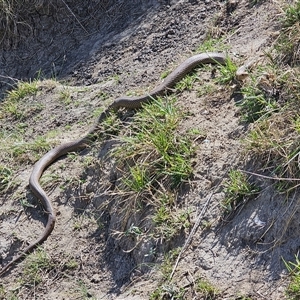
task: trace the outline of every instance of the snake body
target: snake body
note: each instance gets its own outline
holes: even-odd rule
[[[92,137],[98,129],[98,125],[108,116],[111,111],[115,111],[122,107],[130,109],[135,109],[139,108],[144,104],[159,96],[166,94],[170,89],[188,73],[200,64],[208,64],[208,63],[225,65],[226,61],[226,56],[222,53],[204,53],[195,55],[187,59],[168,75],[162,83],[148,94],[137,97],[128,97],[124,96],[116,99],[105,111],[103,111],[89,131],[84,137],[58,146],[48,152],[35,164],[29,180],[29,186],[36,197],[41,201],[48,216],[47,224],[44,231],[40,237],[28,246],[14,259],[1,269],[0,276],[2,275],[15,264],[31,252],[39,245],[45,241],[51,233],[55,225],[56,215],[50,200],[45,192],[40,185],[39,180],[46,168],[60,157],[68,153],[87,147],[92,142]]]

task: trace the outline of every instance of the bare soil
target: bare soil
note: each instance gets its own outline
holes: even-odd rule
[[[254,6],[248,1],[173,0],[167,1],[131,1],[93,1],[67,2],[73,14],[62,1],[51,1],[34,12],[28,31],[19,29],[23,36],[22,40],[3,44],[0,61],[3,93],[16,80],[34,78],[40,69],[42,78],[37,95],[26,98],[24,117],[21,122],[26,124],[23,141],[30,141],[52,130],[59,132],[52,145],[79,138],[88,130],[98,113],[117,97],[128,92],[142,93],[156,86],[163,71],[172,69],[196,51],[208,35],[224,38],[223,42],[228,46],[228,54],[238,66],[254,59],[257,63],[263,63],[265,54],[272,45],[278,30],[278,6],[272,1],[261,1]],[[185,289],[184,299],[208,299],[195,290],[196,278],[205,278],[220,291],[219,299],[242,299],[247,296],[253,299],[284,299],[288,281],[283,260],[293,260],[299,246],[298,224],[295,195],[288,199],[277,194],[270,182],[260,181],[262,192],[253,200],[244,204],[230,219],[223,220],[220,202],[224,197],[223,183],[230,169],[247,167],[254,164],[243,159],[241,140],[249,128],[241,122],[236,100],[237,83],[227,87],[222,86],[212,94],[199,96],[202,81],[209,81],[211,73],[198,70],[200,79],[191,91],[180,93],[178,104],[187,114],[180,127],[183,132],[189,129],[197,129],[205,132],[205,139],[194,140],[197,150],[194,167],[194,175],[189,187],[178,196],[183,209],[191,211],[191,225],[196,222],[202,208],[207,204],[208,208],[190,244],[182,256],[172,279],[174,286]],[[154,245],[152,241],[145,241],[130,251],[134,241],[116,238],[115,232],[120,221],[106,206],[113,196],[106,191],[111,189],[114,162],[108,160],[106,154],[114,142],[106,139],[79,154],[61,159],[46,170],[43,183],[57,211],[58,218],[54,231],[42,247],[57,266],[63,266],[65,261],[75,260],[79,266],[73,269],[58,269],[44,274],[42,283],[34,287],[20,284],[26,260],[16,266],[1,279],[1,284],[7,293],[3,300],[13,293],[20,299],[147,299],[162,280],[160,265],[164,253],[173,248],[183,246],[190,232],[183,232],[165,245]],[[41,207],[28,188],[28,179],[36,158],[27,153],[14,178],[19,185],[1,196],[0,235],[0,261],[4,266],[23,248],[43,231],[46,218]],[[12,132],[21,121],[11,118],[1,119],[1,129]],[[157,246],[158,256],[149,257],[150,250]],[[23,207],[20,200],[25,200],[34,207]],[[68,103],[62,95],[70,95]],[[165,299],[172,299],[165,294]]]

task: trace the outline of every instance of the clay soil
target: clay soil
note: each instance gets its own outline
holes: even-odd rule
[[[183,246],[205,204],[207,208],[190,243],[182,255],[172,279],[165,288],[163,299],[176,299],[174,290],[184,291],[182,299],[211,299],[195,288],[198,278],[204,279],[218,289],[217,299],[284,299],[289,278],[283,260],[293,260],[299,245],[299,239],[296,204],[287,205],[284,197],[280,196],[268,182],[261,182],[261,191],[254,200],[247,202],[229,218],[224,218],[220,204],[224,196],[224,183],[230,169],[246,167],[241,140],[247,132],[248,125],[242,122],[236,102],[238,81],[226,86],[222,85],[212,93],[200,95],[202,82],[211,80],[212,71],[198,71],[199,79],[191,91],[186,91],[178,95],[178,105],[187,113],[180,125],[181,132],[195,129],[205,133],[205,138],[195,139],[196,152],[193,175],[186,188],[178,194],[182,209],[190,212],[190,227],[183,231],[174,239],[158,246],[149,241],[137,245],[128,237],[117,238],[116,227],[120,220],[107,208],[112,201],[113,162],[108,160],[106,156],[115,139],[97,142],[87,150],[61,159],[47,169],[43,177],[43,184],[57,212],[57,222],[53,232],[41,247],[55,266],[51,271],[44,271],[41,283],[24,285],[21,280],[26,269],[26,259],[19,263],[0,279],[4,299],[147,299],[164,281],[161,268],[165,256],[170,250]],[[6,93],[17,80],[32,80],[38,76],[41,80],[37,94],[26,98],[21,118],[6,117],[1,119],[1,131],[10,132],[24,124],[23,140],[28,143],[40,136],[46,137],[52,146],[80,137],[90,128],[99,112],[121,94],[146,92],[157,85],[163,72],[171,70],[190,56],[210,37],[222,40],[222,48],[238,66],[255,59],[254,68],[266,59],[264,55],[273,45],[279,26],[279,5],[272,1],[219,1],[201,0],[139,1],[47,1],[29,12],[31,17],[21,16],[15,34],[5,36],[0,53],[2,102]],[[3,267],[43,231],[47,217],[28,187],[28,179],[37,158],[27,151],[15,171],[13,187],[0,195],[0,261]],[[148,254],[157,246],[157,256]],[[55,139],[48,132],[56,132]]]

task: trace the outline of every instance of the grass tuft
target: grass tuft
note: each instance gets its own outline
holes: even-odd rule
[[[117,168],[121,174],[118,186],[119,194],[124,197],[124,201],[120,201],[120,210],[123,210],[122,203],[126,203],[125,210],[129,212],[121,214],[129,216],[134,212],[139,212],[147,207],[147,212],[152,225],[150,235],[156,238],[171,239],[183,229],[189,227],[188,212],[181,210],[176,204],[176,197],[178,188],[192,176],[193,170],[191,161],[194,151],[189,134],[178,134],[178,126],[183,116],[181,112],[174,104],[175,98],[168,98],[164,100],[158,99],[149,104],[144,106],[143,109],[137,112],[134,119],[127,128],[119,146],[114,149],[112,153],[117,160]]]
[[[225,185],[225,198],[220,205],[225,209],[225,213],[229,213],[233,211],[238,205],[242,203],[256,195],[259,191],[259,189],[249,182],[245,174],[244,174],[239,171],[235,170],[231,170],[229,173],[229,178]]]
[[[196,291],[200,293],[202,298],[201,299],[213,300],[219,298],[219,292],[216,287],[212,285],[209,281],[202,279],[198,279],[196,282],[196,288],[195,286]]]
[[[21,279],[23,280],[25,284],[33,285],[37,285],[43,281],[43,275],[44,273],[49,271],[53,268],[53,264],[50,259],[48,255],[46,253],[42,248],[38,248],[34,253],[30,254],[26,260],[26,262],[24,268],[24,277]]]
[[[288,297],[289,300],[296,300],[300,299],[300,261],[297,255],[295,258],[295,262],[288,262],[284,261],[285,265],[291,276],[291,280],[286,291],[286,293]]]
[[[12,181],[13,171],[9,168],[5,166],[1,165],[0,166],[0,192],[6,191],[10,186]]]
[[[27,107],[24,111],[24,104],[21,100],[28,96],[34,95],[37,93],[38,89],[38,82],[39,81],[35,80],[31,82],[26,82],[20,81],[16,87],[12,90],[8,92],[4,101],[2,105],[0,114],[0,118],[3,118],[5,116],[13,116],[14,118],[21,119],[29,113],[30,113],[33,108],[36,111],[40,111],[42,107],[38,107],[30,108],[29,112]]]

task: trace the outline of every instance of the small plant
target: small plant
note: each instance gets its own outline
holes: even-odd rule
[[[286,292],[290,300],[299,300],[300,298],[300,261],[297,255],[295,258],[295,262],[288,262],[284,261],[285,265],[291,276],[291,280]]]
[[[157,204],[154,215],[153,215],[152,219],[155,225],[154,235],[163,236],[166,240],[170,240],[183,228],[187,228],[190,226],[190,222],[189,217],[190,213],[187,211],[180,211],[179,209],[175,210],[174,207],[174,195],[170,194],[168,195],[166,194],[161,196],[160,200],[160,204],[161,205]]]
[[[7,292],[2,284],[1,286],[0,284],[0,299],[3,300],[17,300],[19,299],[18,296],[17,296],[15,291],[11,291]]]
[[[1,165],[0,166],[0,192],[6,191],[10,186],[12,182],[12,177],[13,173],[12,170],[5,166]]]
[[[298,0],[292,4],[287,6],[283,9],[284,13],[282,20],[283,29],[281,31],[276,43],[275,48],[278,52],[278,56],[277,60],[281,62],[285,62],[292,65],[300,61],[299,52],[299,45],[300,23],[300,1]]]
[[[38,248],[34,253],[30,254],[26,260],[26,262],[24,268],[24,275],[23,280],[25,284],[31,284],[36,286],[37,285],[43,281],[43,274],[50,271],[54,266],[49,257],[46,253],[42,248]]]
[[[299,182],[288,179],[299,178],[300,173],[299,164],[300,141],[297,127],[298,125],[298,117],[293,107],[292,109],[283,110],[259,122],[257,122],[244,141],[248,154],[254,159],[262,163],[261,169],[268,169],[268,172],[272,172],[272,177],[284,178],[286,180],[277,180],[277,188],[282,192],[287,191],[298,186]]]
[[[35,80],[31,82],[26,82],[20,81],[15,89],[12,90],[7,93],[6,101],[11,102],[17,102],[27,96],[36,94],[38,90],[37,82],[39,81]]]
[[[36,207],[32,204],[28,202],[27,198],[22,198],[21,200],[20,198],[20,203],[23,208],[33,208]]]
[[[160,267],[160,271],[162,272],[163,278],[163,283],[160,284],[150,296],[150,300],[176,299],[184,299],[183,297],[185,292],[184,288],[181,288],[174,284],[170,282],[170,275],[172,271],[174,262],[176,261],[176,259],[180,252],[180,248],[177,248],[170,251],[166,254],[165,254],[163,262]]]
[[[34,141],[30,142],[20,141],[15,141],[11,146],[12,156],[20,162],[36,160],[40,155],[42,153],[49,150],[50,146],[48,142],[45,137],[37,137]]]
[[[196,291],[200,293],[201,295],[201,299],[209,300],[213,300],[218,298],[219,292],[216,287],[215,287],[210,283],[206,280],[202,279],[198,279],[196,282],[196,288],[195,286]]]
[[[25,118],[30,114],[39,112],[43,109],[43,105],[39,103],[32,104],[27,106],[27,102],[21,100],[25,99],[24,98],[29,96],[34,95],[38,92],[38,80],[35,80],[31,82],[24,82],[20,81],[15,88],[8,92],[7,93],[2,105],[0,113],[0,118],[7,116],[11,116],[17,119],[21,120]]]
[[[300,22],[300,1],[298,0],[294,2],[294,4],[286,6],[286,7],[284,10],[285,16],[284,14],[283,23],[286,28],[287,27],[291,27],[296,24],[299,24]]]
[[[185,90],[191,90],[193,86],[193,85],[199,78],[196,72],[195,72],[187,75],[175,85],[176,90],[180,91],[181,92]]]
[[[147,173],[148,173],[146,166],[142,166],[136,165],[132,167],[129,166],[129,176],[123,178],[123,183],[132,191],[136,192],[140,192],[145,190],[149,187],[150,187],[151,182],[151,178],[149,177]]]
[[[103,91],[99,91],[99,93],[97,93],[97,95],[100,99],[104,101],[108,99],[109,98],[109,94],[107,92]]]
[[[243,99],[237,104],[241,109],[242,116],[242,120],[248,122],[253,122],[261,118],[270,116],[274,112],[278,111],[278,105],[275,98],[271,96],[266,95],[262,90],[258,88],[256,81],[258,76],[251,76],[250,82],[246,84],[241,88],[241,92],[243,95]]]
[[[165,254],[163,262],[160,267],[160,271],[162,272],[163,277],[165,281],[168,281],[171,273],[172,273],[174,262],[175,264],[176,259],[180,252],[180,248],[177,248],[173,249]]]
[[[78,263],[75,259],[70,258],[65,264],[65,267],[68,269],[72,269],[70,270],[78,268],[79,264]]]
[[[78,283],[78,290],[82,296],[82,298],[80,299],[87,300],[96,300],[96,298],[92,296],[90,292],[89,292],[87,287],[85,283],[81,280],[79,280]]]
[[[224,42],[222,38],[213,38],[210,36],[208,36],[206,40],[205,39],[199,47],[198,47],[196,51],[197,53],[206,52],[223,51],[228,50],[228,47]]]
[[[180,137],[176,134],[175,130],[180,118],[180,113],[174,106],[167,102],[163,104],[162,100],[158,100],[144,107],[143,111],[137,113],[134,123],[132,125],[131,135],[124,137],[122,146],[114,151],[119,160],[131,162],[125,164],[129,167],[125,171],[131,175],[124,180],[125,185],[133,191],[138,191],[147,190],[150,184],[154,184],[159,179],[168,176],[172,181],[172,187],[178,186],[181,182],[189,177],[192,172],[190,158],[193,152],[190,141],[184,137]],[[150,165],[149,159],[154,162]],[[134,168],[129,165],[134,163]],[[143,159],[148,156],[147,160]]]
[[[137,226],[133,226],[135,225],[133,223],[127,231],[126,229],[125,235],[141,235],[142,233],[142,229]]]
[[[217,82],[223,84],[228,84],[232,82],[235,78],[237,67],[229,57],[227,57],[225,65],[220,65],[219,68],[220,75],[216,78]]]
[[[257,194],[260,190],[252,184],[248,182],[246,175],[239,171],[235,170],[231,170],[229,173],[229,180],[225,184],[225,198],[221,204],[224,208],[226,212],[231,212],[241,203]]]
[[[67,105],[66,106],[70,104],[71,102],[71,93],[69,89],[64,88],[59,94],[59,100],[65,104],[63,105]]]
[[[209,95],[213,93],[217,90],[217,85],[213,83],[209,82],[203,82],[203,84],[201,84],[197,90],[197,95],[200,97],[205,95]]]
[[[157,288],[150,296],[150,300],[162,300],[166,299],[183,300],[184,298],[185,290],[184,288],[180,288],[174,284],[172,283],[166,283],[168,284],[164,284]]]

